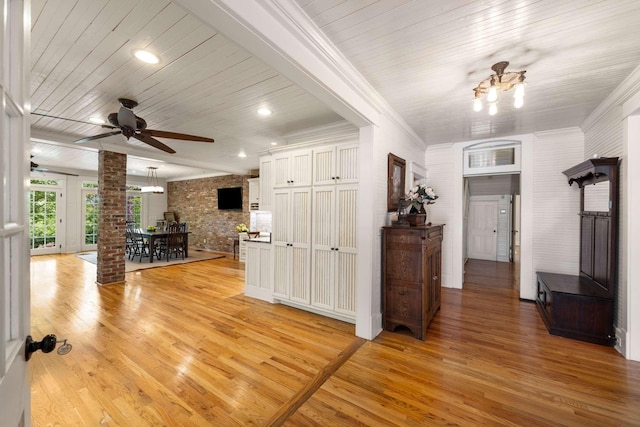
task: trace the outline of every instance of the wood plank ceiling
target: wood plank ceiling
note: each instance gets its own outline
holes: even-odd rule
[[[636,0],[585,1],[581,0],[494,0],[482,1],[460,0],[438,1],[376,0],[345,1],[335,0],[296,0],[321,30],[369,82],[428,144],[452,142],[526,133],[581,125],[588,116],[640,63],[640,2]],[[507,71],[527,70],[527,94],[522,109],[514,109],[511,93],[501,98],[497,116],[490,117],[485,109],[477,113],[472,110],[473,87],[492,74],[491,66],[500,61],[510,61]]]
[[[147,121],[148,128],[211,137],[216,141],[212,144],[160,139],[178,152],[170,157],[131,138],[126,149],[124,136],[118,135],[85,144],[91,148],[110,143],[141,157],[156,158],[193,167],[192,174],[210,170],[243,173],[258,166],[258,153],[270,147],[272,142],[282,144],[287,133],[343,120],[339,116],[219,33],[205,26],[173,3],[163,0],[32,0],[32,67],[31,74],[32,110],[37,113],[87,122],[90,117],[97,116],[106,120],[109,113],[117,112],[120,106],[116,98],[127,97],[140,102],[133,112]],[[43,139],[69,142],[77,138],[108,132],[96,125],[32,115],[33,134]],[[39,164],[54,166],[77,165],[87,157],[76,146],[71,151],[66,145],[54,144],[47,149],[40,144],[41,153],[34,158]],[[158,65],[144,64],[133,57],[134,50],[144,48],[154,52],[161,58]],[[157,175],[165,178],[181,174],[190,169],[171,172],[166,168],[160,168]],[[259,117],[256,110],[266,106],[274,112],[270,117]],[[237,157],[242,150],[248,155],[245,159]],[[52,151],[65,152],[57,157]]]
[[[594,110],[640,63],[640,2],[636,0],[585,1],[581,0],[452,0],[447,2],[392,0],[296,0],[301,8],[382,96],[428,144],[512,135],[581,125]],[[258,153],[270,148],[270,142],[284,143],[288,133],[343,120],[337,114],[223,36],[167,0],[33,0],[32,61],[32,96],[34,112],[84,121],[95,114],[104,118],[119,108],[117,97],[130,97],[141,103],[134,112],[148,121],[149,128],[214,137],[215,144],[161,140],[178,151],[171,159],[154,149],[132,144],[125,145],[131,154],[195,168],[182,170],[176,174],[214,170],[241,173],[257,167]],[[491,65],[504,60],[512,62],[507,71],[527,70],[527,91],[524,107],[515,110],[510,93],[502,95],[497,116],[471,110],[472,89],[491,74]],[[94,125],[33,116],[34,134],[66,142],[106,131]],[[148,48],[161,56],[159,65],[140,64],[131,54],[137,48]],[[98,140],[104,145],[125,146],[121,135]],[[257,117],[256,110],[265,105],[275,112],[268,118]],[[63,167],[50,155],[50,165]],[[247,152],[247,159],[237,158],[240,151]]]

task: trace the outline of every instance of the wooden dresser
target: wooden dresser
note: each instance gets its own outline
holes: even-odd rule
[[[417,227],[383,227],[383,261],[383,328],[388,331],[394,331],[402,325],[412,331],[414,338],[425,339],[428,326],[440,307],[441,295],[441,244],[443,237],[443,224]]]

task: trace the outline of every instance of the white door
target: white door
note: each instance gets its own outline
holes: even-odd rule
[[[32,179],[29,194],[29,232],[31,255],[39,255],[57,253],[61,253],[61,242],[58,236],[63,235],[61,228],[62,190],[62,185],[60,181],[47,179]]]
[[[29,105],[27,77],[28,45],[30,28],[29,1],[3,0],[4,19],[0,21],[0,37],[4,38],[0,45],[0,56],[2,60],[0,92],[3,98],[0,104],[0,195],[0,292],[0,424],[7,427],[30,426],[30,387],[24,352],[24,344],[30,328],[29,235],[29,228],[26,196],[28,191],[29,173]]]
[[[469,204],[468,235],[467,241],[468,245],[468,257],[474,259],[490,260],[497,261],[497,236],[498,214],[498,201],[471,200]]]
[[[83,204],[82,209],[83,238],[81,246],[81,251],[88,251],[97,250],[98,224],[98,197],[97,190],[93,189],[83,189],[82,194]]]

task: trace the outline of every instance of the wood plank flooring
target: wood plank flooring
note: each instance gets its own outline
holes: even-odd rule
[[[595,426],[640,425],[640,363],[627,361],[611,348],[548,335],[532,303],[521,302],[513,289],[466,284],[464,290],[443,289],[443,303],[423,342],[402,333],[381,333],[373,342],[356,339],[352,325],[283,306],[261,302],[243,296],[244,265],[229,258],[127,273],[125,286],[96,287],[94,266],[72,255],[32,257],[32,333],[37,340],[49,332],[70,340],[74,347],[69,355],[35,353],[30,363],[32,378],[32,417],[34,426],[238,426],[261,425],[312,426],[538,425]]]

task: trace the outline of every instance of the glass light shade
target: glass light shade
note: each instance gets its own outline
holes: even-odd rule
[[[475,112],[477,112],[481,111],[483,107],[481,99],[479,97],[475,97],[477,98],[474,98],[473,108]]]
[[[164,193],[164,188],[160,186],[142,186],[140,191],[142,192],[140,193],[153,193],[160,194]]]
[[[519,97],[514,97],[514,107],[516,108],[520,108],[522,107],[524,102],[524,98],[521,96]]]
[[[489,115],[493,116],[493,115],[497,114],[497,104],[494,102],[489,104]]]
[[[498,95],[497,86],[493,85],[488,88],[487,93],[487,102],[490,103],[497,101]]]
[[[525,84],[522,82],[520,82],[515,85],[515,90],[514,97],[517,98],[523,98],[525,94]]]

